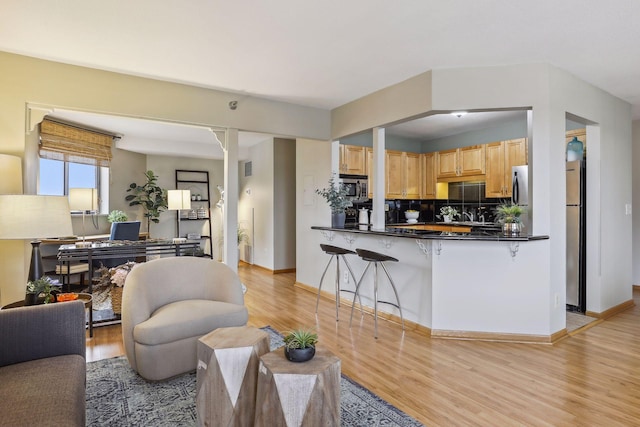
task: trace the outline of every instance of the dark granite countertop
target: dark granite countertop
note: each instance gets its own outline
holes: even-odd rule
[[[549,236],[543,235],[535,235],[507,236],[503,235],[501,231],[489,230],[473,230],[467,233],[444,232],[440,231],[422,230],[416,230],[398,225],[390,224],[386,226],[384,230],[371,230],[369,226],[355,225],[346,225],[345,228],[337,228],[317,226],[312,226],[312,230],[320,230],[375,235],[419,239],[442,240],[465,240],[488,241],[518,242],[549,239]]]

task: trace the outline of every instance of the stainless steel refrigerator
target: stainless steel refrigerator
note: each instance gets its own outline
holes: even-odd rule
[[[528,165],[516,166],[512,167],[512,203],[523,207],[524,211],[521,217],[523,228],[521,232],[524,235],[531,234],[530,226],[531,218],[531,208],[529,199],[528,182]]]
[[[582,312],[586,310],[586,289],[585,272],[586,238],[585,228],[586,220],[585,198],[586,192],[586,173],[585,161],[578,160],[566,163],[566,239],[566,263],[567,271],[566,302],[568,310]]]

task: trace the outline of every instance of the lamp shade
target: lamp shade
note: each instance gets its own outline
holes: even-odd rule
[[[98,204],[97,189],[93,188],[69,188],[69,205],[71,211],[94,211],[98,209]]]
[[[32,239],[67,236],[73,235],[68,198],[61,196],[19,195],[0,195],[0,239]]]
[[[23,192],[22,165],[20,157],[4,154],[0,154],[0,169],[2,172],[2,180],[0,180],[0,194],[22,194]]]
[[[168,190],[168,210],[174,210],[191,209],[190,190]]]

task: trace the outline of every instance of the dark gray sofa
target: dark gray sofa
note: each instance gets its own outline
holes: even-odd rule
[[[0,426],[84,426],[86,418],[85,399],[86,365],[85,311],[83,301],[75,301],[26,307],[0,310]]]

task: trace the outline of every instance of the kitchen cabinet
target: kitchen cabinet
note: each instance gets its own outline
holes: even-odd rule
[[[421,154],[423,179],[422,184],[422,199],[436,199],[437,178],[436,171],[436,152],[426,153]]]
[[[339,167],[340,173],[345,174],[366,175],[366,147],[357,146],[340,144]]]
[[[527,165],[527,138],[520,138],[511,140],[501,141],[486,144],[486,174],[485,197],[492,198],[511,197],[512,193],[511,180],[512,166]]]
[[[485,175],[485,145],[476,145],[472,146],[454,149],[439,151],[436,157],[437,180],[443,180],[448,179],[454,181],[458,178],[481,175]]]
[[[387,150],[385,153],[385,178],[385,188],[386,198],[401,199],[417,199],[421,198],[421,157],[419,153],[415,153]]]

